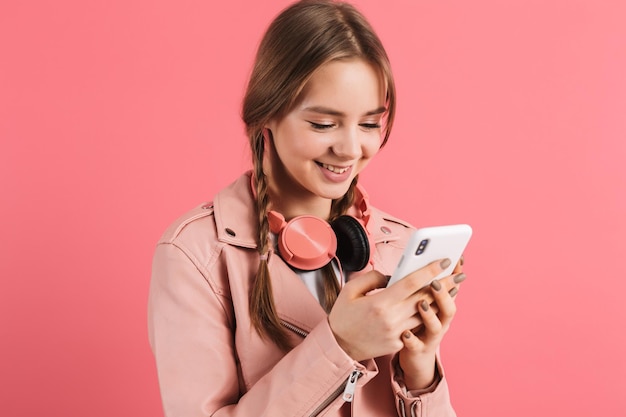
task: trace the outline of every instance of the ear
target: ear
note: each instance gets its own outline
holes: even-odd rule
[[[264,127],[262,130],[262,132],[265,144],[264,142],[266,149],[269,144],[269,143],[273,138],[272,132],[271,131],[268,127]]]
[[[262,129],[263,143],[262,143],[264,151],[262,165],[263,163],[263,170],[267,176],[271,171],[271,164],[272,159],[274,159],[273,155],[275,152],[273,145],[273,136],[271,130],[267,127],[263,127]]]

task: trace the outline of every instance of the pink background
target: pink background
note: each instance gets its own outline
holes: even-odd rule
[[[466,255],[468,280],[459,297],[459,313],[442,349],[455,405],[460,416],[626,416],[626,373],[624,244],[626,203],[626,5],[622,0],[499,0],[393,1],[360,0],[356,2],[378,31],[390,53],[399,91],[399,113],[391,141],[362,178],[376,204],[420,226],[467,221],[476,231]],[[146,301],[153,247],[165,227],[183,212],[210,197],[250,165],[238,109],[256,45],[268,21],[286,4],[283,0],[239,2],[141,0],[4,2],[0,7],[0,219],[0,408],[5,416],[162,416],[155,371],[146,335]]]

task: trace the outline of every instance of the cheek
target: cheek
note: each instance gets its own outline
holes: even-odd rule
[[[290,148],[294,155],[301,159],[306,159],[313,158],[319,155],[319,151],[315,145],[315,144],[304,139],[292,144],[291,148]]]
[[[294,153],[303,158],[310,158],[315,159],[326,153],[330,147],[332,143],[329,139],[315,134],[311,135],[306,133],[302,134],[295,138],[293,143],[292,141],[290,148]]]
[[[382,141],[381,137],[377,135],[367,139],[363,144],[363,156],[367,158],[371,158],[375,156],[379,152]]]

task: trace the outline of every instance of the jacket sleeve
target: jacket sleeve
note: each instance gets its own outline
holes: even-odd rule
[[[234,341],[235,323],[228,302],[224,296],[213,291],[203,275],[200,265],[186,252],[172,243],[160,243],[155,252],[148,307],[149,338],[156,361],[164,412],[167,417],[188,417],[211,416],[218,417],[283,416],[288,417],[309,416],[318,408],[325,409],[321,416],[344,403],[340,400],[331,401],[332,405],[326,408],[326,402],[341,393],[341,386],[355,369],[361,372],[358,385],[366,384],[377,372],[354,361],[338,346],[326,321],[319,324],[301,343],[285,356],[244,394],[238,369]]]
[[[456,414],[451,404],[447,382],[440,359],[437,353],[436,364],[436,379],[431,386],[425,389],[408,391],[404,382],[403,374],[397,362],[397,354],[392,361],[392,386],[398,400],[397,407],[399,415],[404,416],[452,417],[456,417]]]

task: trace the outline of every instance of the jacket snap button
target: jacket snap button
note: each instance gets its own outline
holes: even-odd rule
[[[391,231],[388,227],[384,226],[383,227],[382,225],[381,230],[384,234],[390,234],[391,232]]]
[[[227,234],[233,237],[237,236],[236,235],[236,234],[232,229],[228,228],[226,228],[225,231]]]

